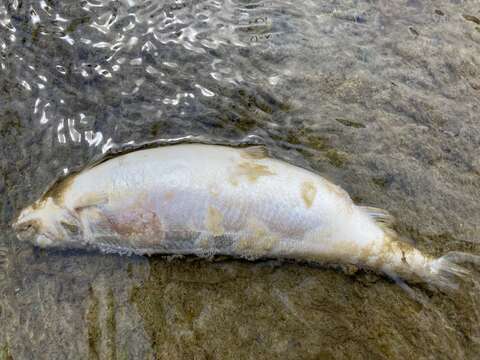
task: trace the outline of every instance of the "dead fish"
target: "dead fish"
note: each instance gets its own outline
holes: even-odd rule
[[[443,287],[455,286],[454,277],[467,275],[467,271],[457,263],[467,258],[478,260],[475,255],[458,253],[433,258],[400,239],[390,227],[393,219],[387,212],[376,208],[357,206],[343,189],[312,172],[280,160],[268,157],[264,146],[236,148],[226,146],[197,144],[178,144],[129,152],[96,164],[67,177],[53,186],[36,202],[22,211],[13,226],[19,239],[32,241],[34,245],[46,248],[95,248],[108,253],[131,254],[194,254],[200,256],[225,255],[250,259],[267,258],[291,259],[324,263],[351,264],[411,281],[424,281]]]

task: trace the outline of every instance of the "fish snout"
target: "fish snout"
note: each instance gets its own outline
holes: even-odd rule
[[[39,225],[36,220],[28,220],[30,221],[20,222],[15,222],[12,226],[16,233],[18,238],[23,241],[32,240],[37,233],[38,233]]]
[[[34,219],[32,215],[34,210],[29,207],[22,211],[16,220],[12,225],[12,227],[16,233],[18,238],[23,241],[28,240],[32,240],[34,236],[38,233],[40,226],[38,219]]]

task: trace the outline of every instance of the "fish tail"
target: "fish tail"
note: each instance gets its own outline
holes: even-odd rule
[[[460,280],[471,278],[471,271],[463,265],[470,264],[480,269],[480,255],[476,255],[462,252],[450,252],[438,258],[434,258],[425,255],[410,244],[404,241],[398,235],[390,226],[393,218],[386,212],[382,210],[374,208],[364,208],[370,216],[372,216],[380,227],[384,230],[385,235],[384,240],[386,247],[382,251],[387,253],[391,256],[387,256],[388,262],[384,265],[382,270],[395,280],[402,278],[412,282],[425,282],[430,284],[440,290],[454,290],[458,289]]]
[[[435,286],[442,290],[457,290],[459,285],[459,280],[470,276],[472,272],[461,265],[464,264],[469,263],[475,266],[480,266],[480,256],[461,252],[450,252],[441,257],[433,260],[430,262],[430,271],[427,276],[429,281]]]

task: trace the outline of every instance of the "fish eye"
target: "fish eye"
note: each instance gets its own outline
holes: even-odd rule
[[[64,221],[60,221],[60,223],[65,230],[71,235],[78,235],[80,231],[78,226]]]

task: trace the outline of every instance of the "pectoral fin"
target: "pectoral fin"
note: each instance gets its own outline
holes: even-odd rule
[[[84,209],[89,207],[96,206],[107,203],[109,199],[107,194],[103,192],[89,192],[91,193],[87,193],[78,200],[76,206],[75,205],[75,210],[80,211]]]

